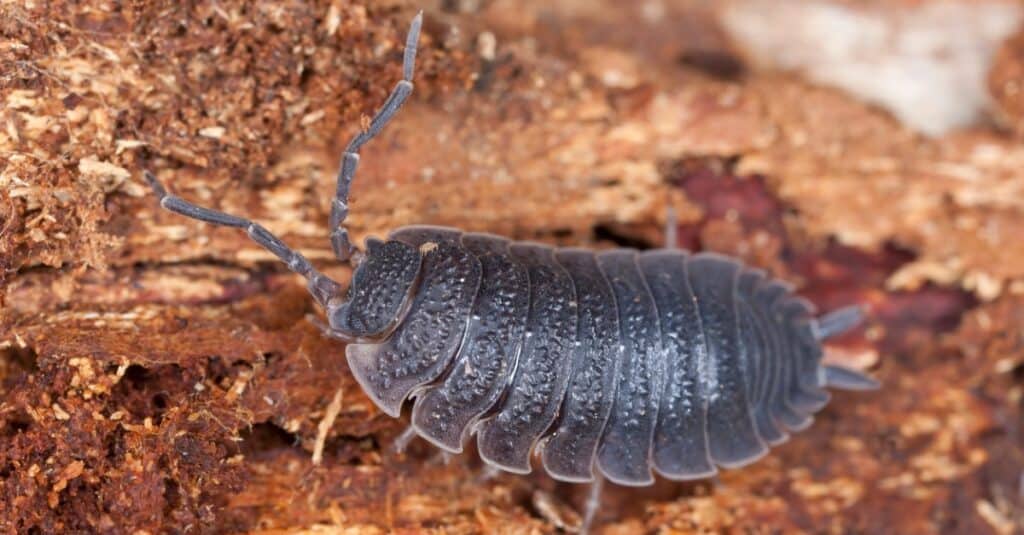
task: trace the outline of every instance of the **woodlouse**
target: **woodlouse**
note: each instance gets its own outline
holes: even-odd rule
[[[151,173],[145,174],[164,208],[199,220],[241,229],[307,279],[311,294],[327,313],[329,334],[350,341],[346,353],[351,370],[364,390],[385,413],[397,418],[405,401],[413,397],[412,426],[419,435],[448,452],[459,452],[475,432],[481,457],[490,465],[514,473],[529,473],[534,451],[549,475],[564,481],[587,482],[603,477],[622,485],[649,485],[654,473],[680,480],[708,477],[720,467],[737,467],[758,459],[792,432],[804,429],[829,398],[823,386],[867,390],[877,383],[855,371],[822,364],[822,340],[858,324],[861,312],[855,306],[815,319],[813,305],[793,295],[792,288],[732,259],[711,253],[690,254],[677,249],[592,251],[510,241],[496,236],[428,226],[405,227],[392,232],[387,240],[368,239],[364,253],[356,250],[342,224],[347,216],[349,188],[359,161],[359,149],[382,130],[411,93],[415,55],[422,14],[414,18],[407,37],[402,78],[365,130],[355,135],[344,151],[330,217],[332,247],[339,260],[353,262],[355,270],[347,292],[264,228],[246,219],[193,205],[168,193]]]

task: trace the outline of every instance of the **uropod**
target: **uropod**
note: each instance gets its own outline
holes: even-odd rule
[[[345,227],[350,186],[357,169],[360,149],[383,129],[411,94],[417,44],[423,13],[412,20],[404,51],[403,76],[365,130],[355,134],[343,153],[329,219],[331,244],[337,259],[353,264],[353,276],[347,289],[315,269],[308,260],[263,227],[247,219],[197,206],[173,195],[147,170],[146,177],[164,208],[198,220],[242,229],[308,281],[308,290],[327,315],[326,333],[347,341],[346,356],[352,373],[368,396],[389,416],[398,417],[405,402],[412,400],[411,430],[447,452],[458,453],[475,434],[480,457],[491,467],[521,475],[529,472],[535,454],[546,472],[557,480],[594,484],[584,517],[584,530],[592,519],[602,479],[626,486],[650,486],[656,473],[673,480],[698,479],[751,463],[812,422],[812,415],[830,400],[825,387],[858,390],[877,388],[876,381],[855,371],[823,363],[822,341],[854,327],[862,318],[859,307],[847,307],[817,318],[811,303],[794,295],[792,287],[731,258],[711,253],[692,254],[672,247],[654,250],[558,248],[436,226],[409,226],[392,231],[386,240],[368,239],[362,251],[353,246]]]

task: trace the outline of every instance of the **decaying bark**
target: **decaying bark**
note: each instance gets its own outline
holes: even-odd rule
[[[472,453],[445,464],[421,441],[399,457],[388,446],[405,424],[379,413],[357,387],[343,362],[344,344],[324,338],[307,317],[316,312],[299,279],[237,232],[198,224],[159,210],[141,181],[141,169],[153,169],[179,196],[253,218],[280,234],[331,275],[345,281],[349,272],[331,259],[326,221],[339,151],[399,78],[403,29],[417,8],[411,1],[251,2],[43,4],[0,7],[0,307],[0,528],[7,531],[328,531],[550,532],[574,524],[587,489],[536,476],[484,479]],[[886,386],[872,394],[838,394],[811,427],[750,468],[724,473],[714,481],[607,490],[598,521],[606,532],[764,532],[1014,533],[1024,529],[1022,402],[1024,335],[1024,150],[1014,136],[985,127],[932,139],[918,135],[878,109],[791,76],[746,71],[715,26],[715,11],[702,2],[526,1],[434,2],[428,6],[414,98],[383,136],[366,147],[353,191],[351,229],[358,241],[408,223],[442,224],[559,244],[660,246],[666,205],[678,213],[682,246],[732,254],[793,282],[824,311],[858,301],[872,308],[869,325],[839,342],[829,357],[875,373]],[[1005,115],[1019,122],[1019,96],[1006,93],[1021,47],[1007,44],[990,82]]]

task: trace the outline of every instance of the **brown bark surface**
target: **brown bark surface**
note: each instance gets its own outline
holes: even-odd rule
[[[326,222],[339,152],[400,77],[401,40],[416,7],[409,0],[310,2],[250,2],[8,3],[0,5],[0,419],[0,530],[15,532],[537,532],[574,528],[587,488],[552,481],[542,474],[485,479],[473,452],[443,463],[436,450],[417,440],[403,456],[389,449],[406,424],[381,414],[355,384],[344,363],[344,343],[325,339],[307,317],[317,312],[298,278],[235,230],[214,228],[159,210],[140,177],[149,168],[181,197],[260,221],[342,282],[350,271],[332,259]],[[885,384],[877,393],[836,393],[813,425],[748,469],[724,472],[712,482],[660,483],[646,489],[606,488],[598,521],[602,532],[1020,533],[1024,528],[1024,439],[1021,413],[1024,369],[1024,149],[1012,135],[983,127],[938,138],[922,138],[874,107],[787,75],[749,72],[730,51],[706,2],[447,0],[427,4],[414,97],[384,134],[365,148],[353,191],[350,229],[358,240],[411,222],[448,225],[555,244],[661,246],[667,205],[676,209],[682,246],[731,254],[796,284],[822,311],[861,302],[872,310],[867,325],[830,346],[830,358],[870,372]],[[1021,114],[1004,90],[1022,59],[1018,40],[1005,48],[989,83],[1008,117]]]

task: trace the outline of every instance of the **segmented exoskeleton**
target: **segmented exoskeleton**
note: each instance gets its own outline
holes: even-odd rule
[[[672,479],[697,479],[756,460],[794,431],[804,429],[829,398],[823,387],[872,389],[876,382],[856,372],[822,364],[822,340],[854,326],[860,319],[859,308],[847,308],[817,319],[810,303],[794,296],[790,287],[725,256],[672,249],[591,251],[511,241],[497,236],[426,226],[405,227],[392,232],[386,240],[370,239],[359,256],[341,225],[348,212],[348,194],[361,146],[378,134],[410,95],[421,14],[412,23],[406,43],[403,77],[366,131],[358,133],[345,149],[330,217],[332,247],[340,260],[357,260],[348,293],[260,225],[242,218],[196,206],[168,193],[152,174],[146,175],[164,208],[207,222],[241,228],[308,280],[310,292],[327,313],[329,334],[349,341],[346,352],[350,369],[364,390],[385,413],[397,418],[405,401],[413,398],[412,427],[419,435],[448,452],[459,452],[475,433],[481,458],[493,466],[513,473],[529,473],[534,452],[549,475],[564,481],[587,482],[601,476],[621,485],[652,484],[655,472]]]

